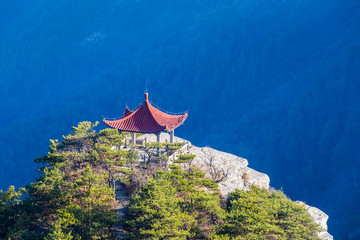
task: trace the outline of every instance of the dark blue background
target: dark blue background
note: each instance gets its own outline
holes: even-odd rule
[[[147,81],[150,99],[162,108],[174,112],[190,109],[188,121],[176,131],[176,135],[188,139],[198,146],[207,145],[248,158],[250,167],[269,174],[273,188],[282,188],[291,199],[304,201],[323,210],[330,215],[329,230],[337,239],[360,239],[360,162],[360,95],[360,1],[320,0],[240,0],[175,0],[171,1],[129,0],[92,0],[84,1],[18,0],[8,1],[0,0],[0,125],[0,188],[6,189],[10,184],[21,186],[35,179],[37,166],[32,160],[47,153],[48,138],[58,138],[69,133],[71,127],[84,120],[101,121],[101,116],[116,117],[121,115],[126,103],[133,108],[143,101],[143,92]]]

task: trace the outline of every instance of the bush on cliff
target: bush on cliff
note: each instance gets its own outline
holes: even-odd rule
[[[307,212],[304,206],[290,200],[280,191],[270,192],[252,185],[251,191],[240,191],[237,188],[235,192],[230,193],[229,199],[227,203],[227,214],[224,222],[217,227],[217,232],[216,239],[280,239],[284,240],[289,239],[319,239],[317,234],[320,229],[318,225],[314,223],[312,218]]]

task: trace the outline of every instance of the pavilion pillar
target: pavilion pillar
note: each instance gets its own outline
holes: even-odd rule
[[[174,143],[174,131],[173,129],[170,133],[170,143]]]
[[[157,138],[157,142],[160,142],[160,136],[161,132],[157,133],[156,134]],[[160,154],[160,150],[158,147],[157,152],[158,157]]]
[[[136,143],[136,133],[134,132],[132,132],[132,143],[135,147]]]

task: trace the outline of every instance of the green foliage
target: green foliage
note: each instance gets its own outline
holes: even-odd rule
[[[168,156],[172,155],[175,151],[179,150],[184,143],[164,143],[164,148],[166,152],[167,156]]]
[[[73,127],[73,133],[63,137],[61,142],[51,139],[48,154],[34,161],[45,164],[41,169],[40,176],[36,182],[29,184],[25,189],[16,190],[11,186],[7,192],[0,192],[0,238],[21,239],[111,239],[110,228],[118,222],[113,208],[114,200],[114,192],[112,186],[115,165],[126,164],[126,153],[114,147],[122,143],[124,135],[119,135],[117,131],[112,129],[106,129],[97,133],[92,129],[99,123],[81,122],[77,127]],[[20,199],[23,192],[27,194],[26,198]]]
[[[62,167],[62,170],[66,172],[71,171],[85,167],[87,163],[94,167],[100,166],[101,168],[105,168],[111,176],[111,169],[113,165],[123,165],[127,163],[127,153],[116,147],[122,144],[125,136],[123,133],[119,135],[117,130],[113,129],[106,129],[102,130],[97,134],[92,128],[99,123],[84,122],[80,122],[77,127],[73,127],[73,132],[68,135],[63,137],[63,141],[59,143],[58,140],[50,140],[51,144],[49,147],[50,151],[46,156],[35,159],[35,162],[40,163],[48,164],[52,166]]]
[[[218,195],[204,192],[206,191],[204,174],[198,171],[191,173],[183,171],[177,166],[171,166],[171,172],[159,171],[155,173],[148,183],[133,197],[127,210],[127,217],[125,222],[129,235],[130,239],[186,239],[190,237],[198,238],[202,238],[210,235],[212,228],[224,217],[224,211],[220,206],[220,199]]]
[[[164,144],[160,142],[152,142],[148,143],[145,143],[145,147],[148,148],[155,150],[156,149],[160,149],[164,148]]]
[[[17,190],[16,191],[14,186],[10,186],[7,191],[3,192],[4,191],[0,190],[0,239],[1,239],[5,238],[7,234],[6,234],[9,226],[14,225],[16,224],[17,218],[16,216],[21,202],[20,198],[22,197],[24,192],[26,192],[24,188],[21,188]]]
[[[133,168],[134,163],[138,162],[140,160],[140,156],[138,152],[134,149],[130,149],[127,153],[126,158],[126,163],[131,165]]]
[[[36,236],[42,239],[98,239],[110,236],[109,227],[115,224],[117,220],[115,214],[112,210],[114,197],[113,190],[107,183],[105,174],[96,174],[89,165],[76,177],[72,176],[65,173],[58,168],[45,168],[42,175],[37,182],[28,186],[28,198],[23,200],[18,213],[23,214],[16,218],[15,224],[9,226],[8,232],[4,235],[13,239],[31,239]],[[72,181],[66,180],[72,177]]]
[[[148,143],[145,143],[144,146],[139,146],[137,147],[145,151],[148,156],[149,157],[148,162],[150,162],[154,156],[158,156],[158,152],[159,150],[164,148],[164,144],[160,142],[152,142]]]
[[[225,222],[217,227],[217,237],[229,236],[233,239],[308,239],[319,239],[317,233],[319,230],[319,226],[313,222],[312,218],[306,211],[305,207],[293,202],[285,196],[282,192],[278,191],[271,193],[267,190],[253,186],[251,191],[243,191],[237,190],[230,194],[230,198],[228,204],[228,209]]]
[[[190,161],[195,160],[193,159],[197,156],[193,154],[181,154],[178,159],[177,159],[173,162],[178,163],[186,163]]]
[[[128,235],[133,239],[144,239],[148,238],[155,239],[162,239],[166,238],[179,239],[185,239],[191,235],[189,229],[194,223],[194,219],[180,210],[180,199],[176,198],[176,190],[170,181],[163,179],[154,179],[147,184],[140,192],[131,199],[131,204],[128,208],[128,219],[126,223],[130,229],[134,229]]]
[[[122,168],[118,169],[118,172],[128,175],[132,175],[130,174],[134,173],[134,170],[132,170],[125,168]]]
[[[71,193],[72,197],[68,205],[58,211],[60,219],[60,223],[67,227],[65,229],[67,233],[72,232],[73,236],[78,239],[80,238],[91,239],[99,239],[109,237],[110,233],[107,227],[116,223],[116,218],[115,214],[112,210],[112,206],[114,197],[113,193],[113,189],[106,184],[106,179],[105,175],[95,173],[88,165],[81,174],[81,178],[71,184],[69,190]]]
[[[118,171],[117,172],[122,174],[117,177],[117,178],[121,183],[126,184],[130,184],[130,178],[132,174],[136,171],[125,168],[120,168],[116,170]]]
[[[55,222],[53,226],[51,228],[50,232],[45,238],[45,240],[70,240],[74,239],[74,238],[71,233],[72,232],[64,233],[64,230],[67,226],[67,224],[65,220],[59,219],[59,220]],[[65,221],[65,225],[64,223]]]
[[[97,134],[92,128],[96,126],[98,122],[94,123],[88,122],[80,122],[77,127],[73,127],[74,132],[66,136],[63,136],[63,140],[59,144],[58,140],[50,140],[51,144],[49,147],[50,151],[48,154],[43,157],[35,159],[35,162],[49,164],[53,166],[59,166],[64,167],[64,170],[72,170],[75,168],[80,168],[86,166],[86,163],[89,163],[93,166],[100,165],[108,165],[113,164],[122,165],[126,163],[126,153],[123,151],[115,147],[121,145],[124,139],[124,134],[119,135],[117,130],[113,129],[106,129],[102,130]]]
[[[92,123],[88,121],[82,121],[84,122],[80,122],[77,127],[73,127],[71,128],[75,131],[69,135],[76,136],[80,137],[85,136],[95,127],[100,123],[98,122]]]
[[[13,206],[19,204],[20,200],[20,199],[25,191],[25,189],[23,188],[21,188],[16,191],[14,186],[10,186],[6,192],[2,192],[4,191],[0,190],[0,208],[1,209],[6,206],[9,205]]]

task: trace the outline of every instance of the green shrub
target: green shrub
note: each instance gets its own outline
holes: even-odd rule
[[[135,196],[131,198],[125,221],[125,226],[131,239],[202,239],[209,238],[215,225],[219,223],[224,216],[225,212],[220,206],[220,199],[218,195],[204,192],[205,185],[210,185],[209,180],[204,178],[204,173],[197,171],[191,173],[181,170],[179,166],[170,165],[171,172],[157,171],[149,181]]]
[[[251,191],[243,191],[237,190],[231,194],[227,206],[228,207],[225,222],[217,227],[217,233],[214,237],[228,236],[232,239],[314,239],[319,239],[317,234],[320,229],[319,225],[315,224],[312,218],[307,212],[304,206],[298,204],[290,200],[280,191],[273,192],[253,186]]]
[[[135,165],[133,164],[137,162],[140,160],[140,156],[138,151],[132,148],[132,149],[129,150],[126,155],[126,163],[131,165],[131,166]]]
[[[119,172],[127,175],[132,175],[130,174],[134,173],[134,170],[132,170],[125,168],[122,168],[118,169]]]
[[[191,154],[183,154],[179,156],[180,157],[173,162],[177,163],[186,163],[193,160],[196,156],[197,155]]]

